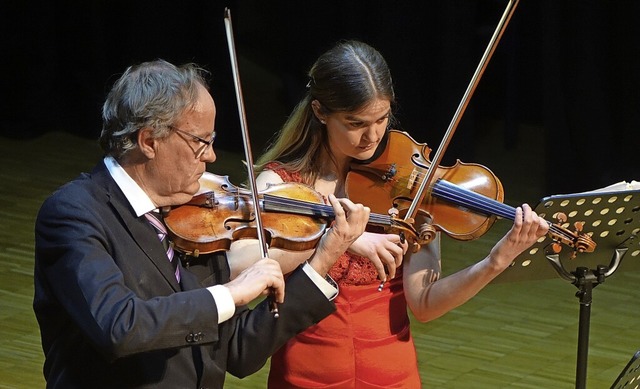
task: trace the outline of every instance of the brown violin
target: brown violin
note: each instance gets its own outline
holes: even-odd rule
[[[225,177],[206,172],[200,180],[202,193],[194,196],[190,202],[172,208],[164,218],[168,232],[177,249],[194,256],[228,249],[233,241],[248,238],[256,239],[257,233],[255,219],[255,207],[249,190],[235,186]],[[325,204],[322,196],[312,188],[302,183],[283,183],[271,185],[265,190],[259,193],[259,208],[267,241],[270,247],[296,251],[301,251],[314,248],[335,215],[331,206]],[[387,215],[380,215],[371,213],[367,231],[393,233],[410,240],[415,240],[416,232],[411,224]]]
[[[418,232],[418,244],[428,243],[434,236],[436,231],[442,231],[452,238],[460,240],[471,240],[481,236],[490,228],[498,217],[514,221],[515,215],[515,208],[502,203],[504,194],[501,182],[489,169],[479,164],[463,163],[458,160],[454,166],[448,167],[437,166],[432,184],[427,188],[427,192],[418,206],[417,213],[426,216],[432,223],[421,226]],[[404,132],[390,129],[385,141],[371,160],[364,163],[353,163],[346,179],[346,193],[353,202],[360,202],[370,207],[372,212],[385,213],[399,219],[407,214],[410,205],[417,196],[418,189],[431,166],[431,162],[428,157],[432,150],[425,144],[419,144]],[[576,225],[576,231],[570,231],[560,223],[549,223],[550,228],[549,233],[554,242],[567,245],[578,252],[592,252],[596,245],[589,235],[581,231],[581,225]],[[557,244],[554,249],[559,249]]]

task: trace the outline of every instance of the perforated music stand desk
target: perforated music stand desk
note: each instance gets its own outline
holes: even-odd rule
[[[591,236],[597,245],[593,253],[578,253],[574,259],[570,259],[573,253],[569,247],[563,247],[557,258],[569,273],[580,267],[594,269],[599,265],[609,265],[617,249],[624,247],[628,248],[622,268],[626,270],[640,270],[640,241],[636,237],[640,232],[640,185],[635,181],[630,184],[624,183],[616,184],[598,191],[564,195],[556,195],[543,198],[535,208],[537,214],[552,222],[556,213],[561,212],[567,216],[567,221],[562,225],[573,231],[574,222],[584,221],[583,231]],[[558,273],[548,257],[549,246],[553,241],[547,236],[540,240],[515,260],[513,265],[496,278],[494,282],[506,282],[551,279],[558,277]],[[633,189],[619,190],[623,185]]]
[[[622,182],[596,191],[565,195],[559,195],[543,198],[535,209],[536,213],[553,223],[559,213],[566,215],[566,219],[561,226],[573,231],[575,223],[584,222],[581,232],[589,234],[596,244],[595,250],[591,252],[576,253],[567,245],[558,253],[551,251],[553,240],[549,237],[543,237],[528,250],[517,257],[512,266],[503,272],[494,282],[504,282],[554,278],[558,276],[575,285],[580,290],[576,294],[580,301],[580,313],[576,377],[576,388],[585,389],[592,290],[619,268],[626,270],[640,270],[640,239],[636,239],[640,232],[640,184],[635,181],[631,183]],[[620,267],[623,257],[625,262]]]
[[[635,389],[639,387],[640,383],[640,351],[636,351],[636,352],[612,385],[610,389]]]

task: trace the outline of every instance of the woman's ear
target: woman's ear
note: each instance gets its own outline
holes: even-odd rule
[[[326,115],[322,114],[321,109],[321,105],[319,101],[314,99],[311,103],[311,104],[314,114],[319,121],[323,124],[326,124]]]

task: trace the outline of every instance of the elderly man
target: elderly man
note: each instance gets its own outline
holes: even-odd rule
[[[231,281],[224,255],[214,268],[220,270],[209,287],[202,287],[195,275],[181,265],[167,239],[162,219],[154,211],[188,202],[199,189],[199,179],[205,170],[205,163],[216,160],[213,148],[216,107],[205,85],[202,70],[194,65],[176,66],[161,60],[130,67],[114,85],[103,107],[103,127],[100,142],[106,156],[90,174],[84,174],[62,187],[44,202],[36,220],[35,281],[34,310],[40,327],[45,358],[44,373],[49,388],[130,388],[134,387],[179,388],[222,387],[226,370],[241,378],[261,368],[269,356],[291,337],[334,311],[331,298],[337,291],[324,277],[337,258],[364,231],[370,209],[343,199],[329,198],[337,216],[334,225],[324,236],[312,257],[285,280],[277,262],[269,258],[259,261]],[[274,319],[265,300],[251,311],[244,304],[271,291],[279,305],[280,318]]]

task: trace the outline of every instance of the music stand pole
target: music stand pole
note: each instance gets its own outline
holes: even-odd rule
[[[589,345],[590,319],[592,296],[592,289],[602,283],[615,272],[628,249],[626,246],[615,249],[609,266],[597,265],[595,269],[591,269],[581,266],[570,272],[565,269],[557,254],[546,256],[554,268],[562,278],[569,281],[579,289],[576,295],[580,302],[577,352],[576,375],[576,389],[586,389],[588,351]]]
[[[590,320],[592,297],[592,289],[604,281],[604,272],[601,266],[590,272],[588,268],[582,267],[577,268],[575,272],[576,280],[574,283],[579,290],[576,294],[580,304],[578,338],[576,372],[576,388],[586,388],[588,350],[589,344]]]

